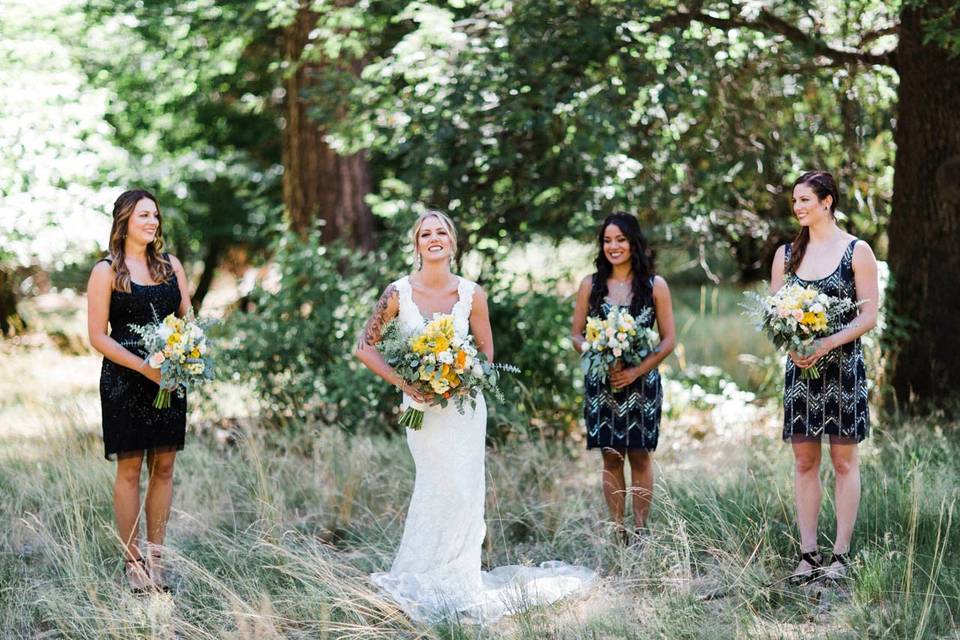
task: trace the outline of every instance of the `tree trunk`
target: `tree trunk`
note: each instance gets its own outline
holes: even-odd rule
[[[315,227],[318,221],[322,221],[324,242],[342,239],[352,246],[368,250],[374,246],[372,213],[363,198],[371,191],[370,169],[364,152],[342,157],[334,152],[324,140],[324,127],[308,115],[309,104],[302,94],[322,71],[318,63],[301,60],[310,33],[317,23],[317,15],[308,9],[310,3],[302,2],[294,22],[286,30],[284,36],[285,58],[292,68],[284,82],[286,93],[284,112],[286,121],[283,133],[283,191],[285,204],[292,229],[302,234]]]
[[[12,273],[4,269],[0,268],[0,338],[12,335],[22,330],[24,326],[22,319],[19,315],[17,308],[17,297],[14,289],[15,285],[15,280]]]
[[[893,279],[888,308],[892,313],[892,330],[887,333],[889,377],[896,406],[913,412],[955,406],[960,386],[960,333],[957,329],[960,316],[960,60],[948,58],[948,52],[934,44],[923,44],[925,12],[933,5],[945,6],[951,0],[932,0],[917,10],[907,9],[902,12],[897,60],[900,79],[898,116],[895,137],[897,148],[894,179],[893,210],[889,226],[889,263]]]
[[[191,297],[191,303],[195,312],[199,312],[205,297],[209,291],[211,285],[221,258],[224,248],[220,241],[214,241],[207,248],[203,262],[203,271],[194,292]]]

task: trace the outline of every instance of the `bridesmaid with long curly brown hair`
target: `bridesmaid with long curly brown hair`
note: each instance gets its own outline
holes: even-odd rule
[[[91,346],[104,355],[100,383],[103,437],[106,457],[118,461],[114,489],[114,504],[118,534],[124,546],[125,576],[134,593],[168,588],[160,556],[171,505],[175,454],[183,448],[186,424],[186,398],[171,394],[171,407],[159,410],[152,406],[160,384],[160,370],[149,367],[130,324],[145,324],[174,313],[182,317],[190,307],[185,272],[176,257],[163,252],[162,218],[157,198],[145,190],[129,190],[119,196],[114,205],[108,255],[94,265],[88,284],[88,329]],[[149,477],[145,500],[149,560],[143,557],[140,542],[140,480],[143,457],[147,458]]]

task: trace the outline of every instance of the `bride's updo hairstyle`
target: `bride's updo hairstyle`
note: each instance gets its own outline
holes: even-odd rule
[[[451,218],[442,212],[434,210],[428,210],[418,216],[412,228],[411,237],[414,255],[414,264],[418,271],[422,266],[422,260],[418,250],[418,237],[424,222],[430,218],[436,218],[449,235],[451,242],[451,261],[456,257],[458,242],[457,234],[455,226]]]

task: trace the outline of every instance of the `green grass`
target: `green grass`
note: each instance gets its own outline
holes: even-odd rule
[[[783,583],[796,553],[790,454],[775,435],[746,424],[740,439],[707,441],[711,447],[729,447],[723,456],[701,456],[694,447],[665,447],[657,456],[659,467],[650,541],[641,551],[612,545],[599,492],[599,461],[595,456],[548,442],[521,441],[488,452],[488,534],[483,557],[486,566],[558,559],[597,568],[602,578],[588,598],[530,610],[485,629],[452,623],[434,628],[415,625],[369,588],[366,573],[386,568],[399,541],[414,471],[404,441],[398,438],[353,436],[303,425],[294,433],[278,434],[265,425],[251,427],[235,446],[218,444],[208,432],[193,435],[177,463],[175,508],[167,539],[181,587],[177,597],[134,598],[124,590],[111,506],[112,463],[104,461],[91,412],[23,388],[0,400],[0,417],[43,415],[31,429],[0,431],[0,630],[0,637],[129,638],[859,638],[955,638],[960,620],[960,536],[958,518],[960,436],[957,427],[926,421],[879,429],[863,448],[863,502],[854,541],[859,570],[849,592],[827,591],[822,599]],[[831,475],[825,463],[826,504],[821,515],[822,545],[832,530]],[[686,436],[665,424],[664,437],[679,442]],[[87,394],[77,406],[96,402]],[[0,379],[15,381],[8,369]]]

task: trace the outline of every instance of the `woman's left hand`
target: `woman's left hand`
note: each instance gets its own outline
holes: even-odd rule
[[[645,373],[639,365],[635,367],[622,368],[611,371],[610,378],[610,383],[613,388],[623,388],[629,386]]]
[[[820,339],[813,342],[814,350],[811,355],[795,359],[795,364],[802,369],[806,369],[813,366],[833,348],[829,343],[829,339]]]

